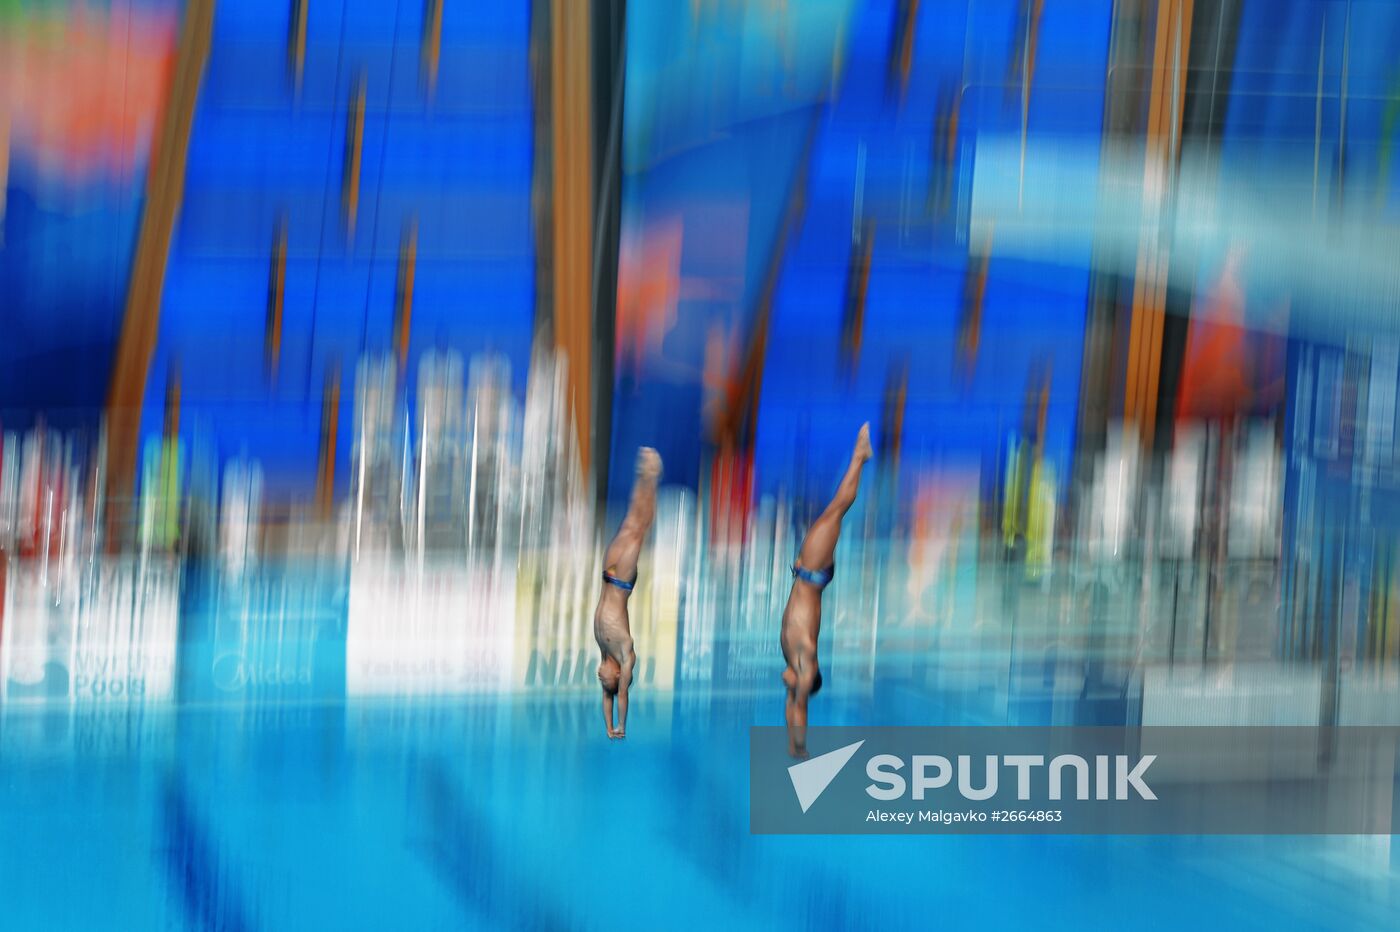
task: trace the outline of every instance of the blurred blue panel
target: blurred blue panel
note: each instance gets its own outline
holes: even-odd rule
[[[917,115],[921,127],[930,120],[939,94],[945,84],[960,88],[964,83],[964,61],[968,8],[967,4],[926,3],[920,5],[913,49],[911,75],[902,110],[906,115]]]
[[[487,185],[516,190],[530,187],[532,166],[532,126],[529,118],[447,117],[435,113],[428,115],[394,115],[391,132],[385,138],[385,179],[395,184],[435,184],[448,191],[460,185]],[[376,171],[379,166],[366,158],[366,173]],[[377,128],[378,121],[367,121],[367,133]]]
[[[308,60],[312,46],[322,46],[330,49],[333,57],[338,57],[345,34],[344,29],[347,19],[343,0],[308,0],[307,28]],[[285,32],[279,34],[274,28],[266,28],[259,33],[265,39],[276,40],[279,35],[285,40]],[[392,4],[384,4],[387,9]]]
[[[905,420],[905,448],[918,458],[960,456],[994,464],[1008,432],[1019,427],[1032,365],[1049,361],[1054,375],[1047,425],[1047,450],[1064,477],[1073,438],[1088,272],[994,261],[984,303],[981,348],[972,382],[965,385],[954,370],[966,261],[966,245],[932,243],[919,233],[919,250],[901,243],[904,223],[923,221],[906,206],[929,184],[928,147],[940,89],[970,84],[961,104],[960,135],[991,129],[1020,133],[1023,118],[1019,93],[1007,94],[1008,50],[1016,29],[1019,0],[971,4],[967,21],[941,25],[928,10],[921,14],[909,91],[901,105],[885,81],[894,8],[882,3],[864,5],[853,29],[846,76],[815,152],[803,225],[785,263],[769,340],[757,453],[759,491],[806,481],[812,486],[798,491],[824,497],[846,459],[855,430],[867,418],[877,427],[890,368],[907,360],[911,368]],[[1101,131],[1109,4],[1085,0],[1042,15],[1037,67],[1025,129],[1036,136],[1095,137]],[[839,350],[856,198],[865,217],[878,219],[859,364],[846,374]]]
[[[1023,48],[1018,42],[1018,17],[1023,6],[1023,0],[980,0],[967,4],[965,64],[965,77],[969,85],[996,89],[1000,94],[1008,90],[1006,82],[1012,57],[1023,55]]]
[[[223,2],[214,4],[213,50],[226,43],[255,39],[267,40],[273,37],[280,37],[284,48],[290,22],[292,0],[236,0],[236,2]],[[338,10],[340,4],[335,0],[309,0],[309,9],[317,12]]]
[[[252,113],[245,112],[201,112],[196,121],[188,152],[187,186],[260,186],[271,189],[286,189],[304,185],[324,185],[328,176],[338,186],[341,173],[344,138],[344,114],[332,119],[327,114],[299,117],[289,112]]]
[[[444,44],[462,42],[479,43],[485,45],[516,46],[527,44],[529,39],[531,3],[526,0],[498,0],[494,2],[462,3],[449,1],[443,4],[442,31]]]
[[[512,341],[522,332],[528,333],[533,329],[534,279],[533,262],[525,256],[512,261],[436,261],[420,258],[415,279],[414,332],[415,348],[420,338],[425,346],[430,346],[444,334],[453,338],[448,345],[460,348],[455,336],[489,345],[497,331],[509,334]]]
[[[334,43],[308,45],[302,90],[297,102],[297,111],[316,112],[330,110],[343,113],[347,107],[356,81],[362,77],[364,81],[366,112],[382,113],[388,105],[391,95],[391,84],[400,84],[416,75],[418,47],[390,43],[387,33],[383,41],[342,48]]]
[[[377,205],[382,217],[374,247],[375,254],[381,256],[397,255],[404,222],[416,216],[419,226],[419,255],[424,258],[475,259],[496,257],[504,261],[533,255],[533,231],[530,215],[530,194],[528,189],[512,191],[491,187],[461,187],[445,190],[427,183],[382,194]]]
[[[289,67],[285,42],[233,40],[220,41],[216,40],[211,47],[201,90],[199,108],[204,112],[237,109],[290,109],[290,96],[293,80]]]
[[[894,0],[873,0],[864,4],[858,4],[849,27],[850,31],[844,59],[844,71],[832,108],[832,120],[837,123],[851,121],[861,124],[877,119],[887,96],[887,79],[888,52],[894,30],[897,5]]]
[[[533,118],[533,95],[528,62],[529,49],[526,45],[499,46],[460,43],[449,45],[445,43],[442,49],[436,94],[433,103],[434,111],[446,113],[471,112],[490,112],[518,113]]]
[[[322,186],[283,191],[260,186],[230,187],[209,186],[187,193],[173,251],[179,254],[194,257],[225,255],[268,259],[277,222],[284,215],[288,221],[288,255],[314,255],[319,249],[324,225],[338,229],[341,222],[339,191]]]
[[[507,353],[522,395],[533,325],[535,272],[531,198],[534,120],[528,65],[528,3],[444,4],[442,58],[436,93],[429,101],[420,69],[424,4],[354,0],[348,3],[310,3],[304,78],[300,93],[294,95],[286,64],[287,3],[268,16],[263,4],[222,5],[189,152],[185,203],[170,262],[160,343],[148,391],[146,429],[157,430],[167,370],[179,362],[188,422],[213,432],[221,456],[244,450],[263,460],[273,489],[308,491],[313,481],[325,374],[338,364],[342,374],[342,416],[348,424],[353,408],[353,373],[361,352],[386,352],[392,345],[400,243],[408,222],[418,223],[418,259],[407,387],[411,394],[417,359],[426,348],[447,344],[465,355],[491,348]],[[270,254],[276,222],[286,216],[288,237],[281,363],[275,385],[265,371],[264,346]],[[367,86],[358,211],[353,236],[346,230],[342,196],[348,100],[360,76]],[[346,462],[353,433],[341,430],[338,455]]]
[[[416,272],[408,371],[414,373],[424,351],[454,349],[469,361],[474,354],[486,352],[503,354],[511,364],[512,386],[518,397],[523,398],[534,323],[533,263],[523,260],[499,262],[419,261]],[[416,379],[410,379],[407,388],[411,401],[416,394]]]
[[[361,46],[369,43],[395,41],[400,37],[412,36],[416,38],[421,34],[423,9],[425,4],[416,2],[385,2],[381,0],[344,0],[344,40],[348,45]]]
[[[686,227],[681,274],[699,281],[714,273],[704,265],[704,249],[715,249],[728,240],[727,234],[707,225],[711,216],[745,218],[743,270],[738,300],[682,299],[662,351],[671,368],[698,373],[706,338],[712,323],[746,333],[787,206],[787,197],[799,158],[819,111],[807,106],[739,126],[702,147],[688,147],[657,161],[645,174],[628,176],[624,224],[643,230],[646,223],[670,217],[683,217]],[[667,462],[668,481],[694,486],[701,452],[700,391],[698,384],[681,383],[671,375],[642,373],[640,380],[619,382],[614,400],[612,455],[618,462],[629,462],[637,445],[655,445]],[[632,478],[629,469],[611,471],[609,495],[614,499],[625,497]],[[725,260],[724,276],[733,276],[736,270]]]
[[[1071,90],[1098,88],[1101,94],[1106,75],[1110,26],[1115,0],[1061,0],[1042,4],[1032,95],[1043,89]]]

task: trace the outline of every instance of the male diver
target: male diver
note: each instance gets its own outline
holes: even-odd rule
[[[625,738],[628,709],[628,694],[636,661],[627,608],[628,599],[636,583],[638,556],[655,517],[657,483],[661,470],[661,460],[655,449],[644,447],[638,451],[636,474],[628,510],[620,528],[605,552],[602,588],[594,619],[595,636],[602,655],[597,673],[603,692],[603,709],[608,738]],[[614,696],[617,700],[617,722],[614,728]]]
[[[792,570],[794,581],[782,618],[780,644],[787,666],[781,675],[787,691],[785,716],[788,730],[790,755],[796,758],[807,758],[806,741],[808,699],[822,688],[822,679],[817,660],[822,591],[834,576],[834,554],[843,518],[854,502],[857,494],[862,467],[873,456],[868,423],[861,427],[848,467],[832,501],[807,531]]]

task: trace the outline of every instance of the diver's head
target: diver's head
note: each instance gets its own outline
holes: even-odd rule
[[[617,660],[610,656],[605,656],[599,664],[597,675],[601,686],[605,694],[609,696],[615,696],[619,689],[621,669]]]

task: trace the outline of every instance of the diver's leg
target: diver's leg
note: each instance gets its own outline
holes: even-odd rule
[[[661,467],[660,458],[654,449],[644,447],[639,451],[635,479],[627,513],[620,528],[605,552],[604,568],[619,579],[630,581],[635,578],[639,554],[655,516],[657,482]]]
[[[836,545],[840,534],[842,519],[854,502],[858,491],[862,467],[873,456],[869,438],[869,424],[862,426],[848,466],[835,495],[829,505],[810,527],[799,551],[799,561],[804,569],[819,571],[825,570],[833,564]]]

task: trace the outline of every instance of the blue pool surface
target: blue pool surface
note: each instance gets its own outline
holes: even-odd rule
[[[229,706],[191,703],[165,709],[89,712],[11,707],[0,731],[0,822],[6,829],[0,860],[4,928],[90,929],[829,928],[1391,928],[1400,897],[1389,837],[773,837],[748,833],[748,725],[781,723],[782,695],[750,691],[639,694],[625,742],[604,738],[596,694],[577,690],[474,698]],[[954,717],[946,700],[891,681],[878,684],[873,699],[830,690],[814,701],[814,721],[833,724],[939,724]]]

